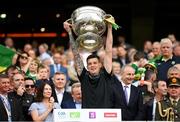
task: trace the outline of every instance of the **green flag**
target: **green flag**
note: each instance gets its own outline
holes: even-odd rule
[[[14,51],[8,48],[7,48],[4,46],[0,44],[0,72],[2,72],[8,67],[12,64],[12,60],[15,53]]]

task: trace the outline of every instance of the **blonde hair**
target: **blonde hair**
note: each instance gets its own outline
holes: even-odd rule
[[[44,44],[39,45],[45,48],[45,50],[48,50],[49,47],[48,46],[46,43],[42,43]]]
[[[168,38],[165,38],[161,39],[160,45],[161,44],[162,45],[163,44],[167,44],[172,46],[173,45],[171,40]]]

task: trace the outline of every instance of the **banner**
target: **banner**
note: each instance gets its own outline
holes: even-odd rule
[[[120,122],[122,121],[121,114],[121,109],[54,109],[53,114],[53,116],[54,122],[78,122],[76,121],[81,122]]]

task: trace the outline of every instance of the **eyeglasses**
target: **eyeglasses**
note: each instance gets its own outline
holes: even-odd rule
[[[28,57],[24,56],[19,57],[22,59],[28,59]]]
[[[30,88],[28,87],[33,88],[36,86],[34,85],[25,85],[25,88]]]

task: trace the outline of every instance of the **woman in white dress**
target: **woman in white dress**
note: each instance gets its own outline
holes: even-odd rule
[[[52,96],[52,87],[47,83],[42,83],[40,87],[38,87],[37,92],[35,99],[35,102],[31,104],[30,108],[29,109],[29,113],[31,114],[33,121],[37,121],[52,122],[53,120],[53,116],[52,112],[54,108],[60,108],[60,106],[56,103],[54,103],[54,98],[50,96]]]

